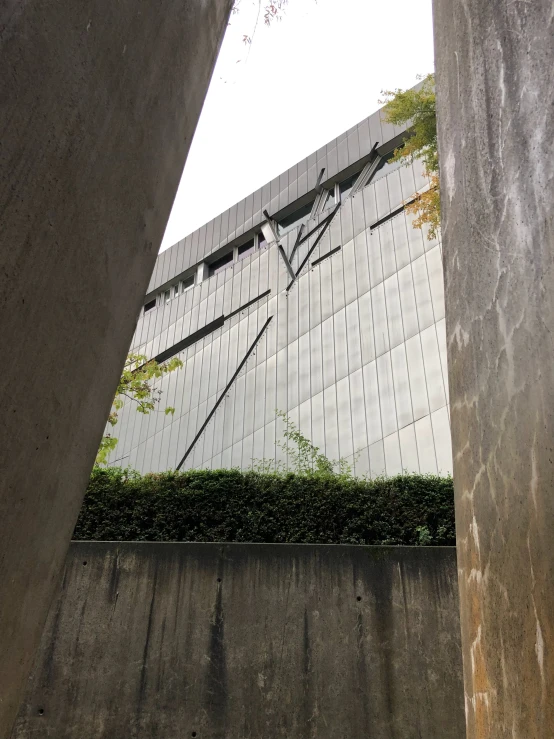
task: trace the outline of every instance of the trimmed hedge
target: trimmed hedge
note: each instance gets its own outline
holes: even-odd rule
[[[94,469],[74,534],[74,539],[85,540],[230,542],[426,545],[455,545],[453,479],[429,475],[402,475],[368,481],[337,476],[310,476],[294,474],[263,474],[233,470],[172,472],[142,476],[135,472],[115,469]]]

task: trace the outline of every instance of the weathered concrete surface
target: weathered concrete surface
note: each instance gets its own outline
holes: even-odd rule
[[[231,0],[95,0],[46,3],[39,0],[3,0],[0,5],[0,338],[2,353],[0,460],[0,737],[8,735],[63,561],[123,361],[149,279],[211,74],[230,8]]]
[[[554,11],[551,0],[506,3],[502,0],[435,0],[435,36],[448,347],[462,629],[468,737],[551,738],[554,734],[554,365]]]
[[[337,739],[461,739],[464,735],[463,701],[455,554],[454,548],[414,548],[287,545],[100,543],[72,543],[67,560],[62,590],[49,615],[38,658],[13,735],[17,739],[30,737],[130,739],[136,737],[219,739]]]

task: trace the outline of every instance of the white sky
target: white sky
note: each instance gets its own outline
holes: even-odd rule
[[[161,246],[164,250],[376,110],[382,89],[407,88],[416,83],[416,75],[433,71],[432,0],[290,0],[283,21],[265,27],[261,16],[254,34],[258,0],[241,0],[240,11],[231,18]],[[253,35],[251,47],[242,44],[242,34]]]

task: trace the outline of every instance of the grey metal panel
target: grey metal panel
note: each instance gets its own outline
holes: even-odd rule
[[[369,454],[370,476],[373,478],[380,476],[386,473],[383,440],[379,440],[379,441],[371,445],[368,450]]]
[[[190,252],[191,264],[196,264],[200,260],[201,256],[204,256],[200,253],[199,240],[199,229],[193,232]]]
[[[352,207],[353,225],[353,234],[355,238],[365,231],[366,225],[364,207],[363,192],[361,191],[354,194],[350,199]]]
[[[332,290],[331,271],[331,260],[329,259],[321,263],[318,267],[316,271],[319,271],[320,281],[320,294],[321,298],[320,303],[320,319],[322,322],[329,318],[333,312]]]
[[[262,216],[262,189],[260,188],[253,193],[253,214],[252,212],[253,223],[258,223]]]
[[[276,356],[276,403],[275,408],[283,412],[287,410],[288,404],[288,391],[287,387],[288,379],[288,368],[287,347],[278,352]]]
[[[381,218],[389,213],[391,210],[389,199],[387,183],[387,178],[383,178],[377,181],[374,184],[378,218]]]
[[[373,317],[370,292],[366,292],[358,299],[358,308],[360,327],[361,350],[362,364],[365,364],[375,358],[375,349],[374,330]]]
[[[367,424],[368,444],[370,445],[383,437],[381,419],[381,414],[379,392],[379,386],[377,374],[377,364],[375,360],[363,366],[364,393],[366,406],[366,416]]]
[[[368,227],[376,221],[378,220],[375,187],[373,184],[365,187],[360,191],[363,198],[364,206],[365,220]]]
[[[389,206],[389,211],[393,211],[403,204],[404,199],[403,197],[399,170],[395,170],[386,177],[384,179],[388,187],[389,201],[388,208]]]
[[[361,344],[361,340],[359,316],[359,308],[358,301],[353,301],[345,307],[346,319],[347,343],[348,372],[351,373],[360,368],[362,364]]]
[[[326,149],[327,165],[325,177],[333,177],[337,174],[339,170],[338,163],[338,155],[336,143],[334,140],[332,143],[327,145]]]
[[[265,405],[266,401],[265,394],[266,375],[267,365],[265,362],[254,367],[255,375],[253,390],[254,403],[253,418],[253,425],[254,431],[264,427],[266,421],[265,416]]]
[[[422,417],[429,414],[429,406],[423,359],[423,355],[421,345],[421,337],[418,334],[410,339],[405,344],[413,412],[414,420],[417,420]]]
[[[410,473],[419,473],[419,462],[416,438],[414,424],[410,424],[399,431],[399,440],[403,471]]]
[[[331,266],[333,310],[335,313],[344,307],[345,303],[344,286],[344,271],[342,255],[340,252],[338,254],[328,260]]]
[[[339,172],[347,168],[349,164],[348,157],[348,145],[346,137],[346,134],[343,134],[337,138],[337,145],[338,167]]]
[[[351,456],[354,452],[352,432],[352,427],[350,397],[350,378],[347,376],[336,383],[337,403],[338,431],[339,435],[339,453],[342,458]]]
[[[288,327],[287,341],[289,345],[298,338],[299,332],[299,319],[298,312],[299,294],[300,288],[297,284],[296,289],[292,290],[288,293],[287,304],[287,329]]]
[[[341,234],[339,244],[344,245],[354,238],[352,207],[352,196],[344,202],[339,211],[341,228]]]
[[[297,165],[293,165],[287,172],[288,182],[288,192],[289,202],[294,202],[298,197],[298,182],[297,184],[298,174]]]
[[[311,396],[310,370],[310,336],[308,332],[299,337],[298,342],[298,402],[302,403]]]
[[[356,162],[360,159],[360,146],[358,136],[358,126],[356,125],[347,131],[347,137],[348,159],[349,165],[350,165]]]
[[[367,431],[363,371],[359,368],[349,376],[350,390],[350,412],[351,418],[353,447],[355,455],[368,444]]]
[[[383,269],[381,257],[381,253],[379,231],[377,230],[369,232],[368,241],[368,262],[370,281],[372,288],[382,282],[383,278]]]
[[[376,142],[379,142],[380,145],[384,144],[385,142],[381,128],[381,119],[378,111],[370,116],[369,115],[368,122],[369,126],[372,145]]]
[[[392,233],[392,226],[391,222],[386,222],[377,229],[379,235],[384,280],[394,274],[397,270],[393,238]]]
[[[426,473],[437,474],[437,464],[430,416],[426,416],[415,423],[415,429],[418,451],[419,464],[421,473]]]
[[[394,274],[384,282],[387,317],[387,321],[389,332],[389,346],[393,348],[404,341],[404,333],[402,319],[402,315],[397,275]]]
[[[310,353],[309,357],[310,363],[310,373],[311,391],[312,395],[319,393],[323,388],[323,360],[322,353],[321,330],[321,326],[318,325],[310,331],[309,338],[309,343]]]
[[[356,275],[357,289],[357,294],[362,295],[370,290],[370,280],[368,260],[368,248],[365,230],[355,239],[353,252],[355,261],[354,271]]]
[[[442,370],[439,351],[435,326],[432,326],[421,332],[421,337],[424,362],[430,409],[432,412],[446,405],[446,396],[443,381]]]
[[[235,203],[229,210],[229,217],[227,229],[227,240],[231,241],[234,237],[237,226],[238,204]]]
[[[236,443],[232,446],[231,461],[231,468],[241,468],[242,460],[242,448],[243,444],[242,439]]]
[[[396,409],[398,428],[400,429],[413,422],[414,418],[412,408],[411,395],[405,345],[403,344],[391,350],[391,360],[393,376]]]
[[[389,350],[389,339],[385,299],[384,284],[382,282],[371,289],[371,297],[374,332],[375,352],[377,357]]]
[[[319,172],[316,169],[317,162],[316,153],[314,152],[308,156],[307,161],[307,174],[308,172],[307,185],[308,191],[312,190],[315,186]]]
[[[298,289],[298,327],[299,335],[302,335],[308,332],[310,328],[310,312],[311,292],[313,281],[312,277],[313,273],[310,271],[304,276],[300,278]]]
[[[438,472],[443,475],[452,473],[452,455],[449,418],[447,408],[445,407],[434,412],[431,416]]]
[[[225,398],[224,405],[223,432],[223,447],[222,451],[224,452],[231,447],[233,443],[234,427],[235,397],[236,385],[232,385]]]
[[[287,382],[288,388],[287,409],[289,410],[297,406],[299,402],[298,396],[299,382],[299,343],[297,339],[288,345],[287,368]]]
[[[263,427],[258,429],[254,433],[253,437],[253,441],[252,456],[254,465],[263,461],[264,455],[264,442],[265,444],[264,436],[265,430]]]
[[[419,257],[424,254],[425,249],[423,235],[421,230],[413,227],[413,221],[415,220],[415,216],[411,215],[406,215],[407,231],[410,253],[412,261],[416,260]]]
[[[325,439],[325,443],[324,447],[326,456],[332,460],[337,460],[340,454],[339,450],[338,427],[337,410],[336,385],[334,384],[325,389],[323,393],[324,397]]]
[[[244,233],[245,211],[245,200],[243,199],[237,203],[237,211],[236,232],[237,237],[243,233]]]
[[[385,462],[386,472],[388,476],[391,476],[402,473],[402,460],[400,452],[399,436],[398,433],[394,433],[384,439],[383,443],[385,458]]]
[[[276,421],[272,421],[266,425],[264,432],[264,459],[269,460],[276,460]]]
[[[232,467],[232,446],[222,451],[221,458],[221,469],[228,469]]]
[[[365,119],[358,124],[358,136],[360,151],[360,157],[363,157],[370,153],[374,142],[372,142],[369,128],[369,124],[368,119]]]
[[[332,316],[321,324],[322,365],[323,371],[323,379],[324,387],[328,387],[335,382],[336,373],[335,362],[335,347],[333,323],[333,318]]]
[[[242,436],[245,437],[254,433],[254,414],[255,406],[256,384],[256,367],[248,370],[244,376],[244,411]]]
[[[306,194],[308,190],[307,169],[307,158],[298,163],[298,173],[297,194],[299,198]]]
[[[277,356],[273,355],[267,359],[266,363],[265,378],[265,409],[264,416],[266,424],[275,418],[275,411],[277,407]]]
[[[426,253],[427,266],[434,314],[434,320],[437,321],[444,318],[445,312],[444,284],[443,275],[442,259],[439,246],[438,245]]]
[[[380,401],[383,436],[387,436],[397,430],[397,420],[391,362],[390,352],[377,357],[377,369],[379,388],[379,397]]]
[[[401,215],[391,220],[391,222],[396,260],[396,268],[399,270],[408,265],[411,260],[407,232],[407,225],[405,216]]]
[[[412,262],[412,268],[414,288],[416,299],[419,326],[421,330],[431,325],[434,321],[434,317],[432,301],[430,290],[425,256],[424,255]]]

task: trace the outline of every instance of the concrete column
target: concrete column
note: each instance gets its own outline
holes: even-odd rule
[[[448,348],[466,707],[468,738],[546,739],[554,736],[554,373],[554,10],[551,0],[508,2],[504,0],[435,0],[435,33]]]
[[[8,736],[47,614],[117,382],[208,86],[232,0],[61,0],[49,3],[38,0],[0,0],[0,345],[2,349],[0,448],[0,737]]]

